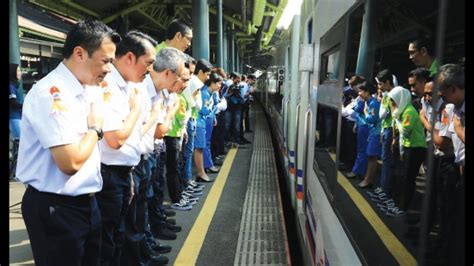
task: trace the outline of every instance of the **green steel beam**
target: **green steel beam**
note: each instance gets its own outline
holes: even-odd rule
[[[275,11],[279,10],[278,9],[278,7],[272,4],[267,2],[266,4],[266,8],[267,7],[274,10]]]
[[[99,14],[78,4],[74,2],[71,0],[62,0],[62,4],[63,3],[72,7],[84,13],[88,14],[97,18],[101,17],[100,16]]]
[[[167,29],[166,26],[162,25],[161,23],[154,18],[152,17],[144,11],[140,9],[136,10],[140,13],[156,25],[162,29],[165,30]]]
[[[276,29],[276,27],[279,22],[281,16],[288,2],[288,0],[281,0],[278,6],[277,14],[273,17],[272,22],[266,36],[267,38],[264,44],[267,45],[269,44]]]
[[[112,15],[102,19],[103,22],[105,23],[109,23],[114,20],[121,16],[126,15],[132,12],[137,11],[144,7],[145,7],[154,2],[154,0],[146,0],[138,4],[133,5],[122,10]],[[147,16],[148,18],[148,13]]]
[[[247,26],[243,24],[240,20],[234,18],[228,15],[226,15],[224,14],[223,16],[225,20],[239,27],[243,30],[247,30],[246,29]],[[215,8],[211,7],[209,7],[209,12],[215,15],[217,13]],[[251,27],[251,33],[256,33],[257,31],[257,29],[252,26]]]
[[[62,43],[66,42],[65,41],[65,40],[60,38],[43,33],[29,29],[21,27],[19,29],[21,35],[24,31],[25,32],[38,36],[49,39],[61,42]]]
[[[261,25],[262,23],[263,18],[265,10],[266,4],[266,0],[256,0],[254,1],[253,10],[253,14],[252,23],[257,27]]]
[[[276,14],[276,12],[274,11],[269,11],[267,12],[266,13],[265,11],[264,16],[275,16]]]
[[[79,20],[84,18],[85,16],[82,14],[72,9],[60,4],[57,2],[49,0],[31,0],[31,3],[37,5],[46,9],[68,17],[72,17],[74,19]]]

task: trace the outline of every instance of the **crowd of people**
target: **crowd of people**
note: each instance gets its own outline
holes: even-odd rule
[[[168,25],[166,40],[160,43],[145,33],[133,29],[122,36],[102,22],[95,20],[83,20],[74,25],[67,35],[63,50],[63,62],[37,82],[26,95],[23,103],[17,100],[16,82],[21,78],[16,74],[10,81],[10,123],[10,129],[19,146],[16,173],[16,179],[27,185],[22,202],[22,213],[29,237],[36,265],[162,265],[169,262],[164,254],[171,251],[171,247],[159,244],[158,239],[174,240],[182,229],[172,217],[179,211],[190,211],[202,195],[205,184],[214,181],[207,173],[218,173],[227,152],[231,147],[251,143],[244,136],[244,132],[251,132],[249,110],[256,77],[252,75],[245,76],[234,72],[227,75],[224,69],[215,67],[205,59],[195,59],[184,53],[190,46],[193,37],[192,28],[179,20],[174,20]],[[166,204],[165,195],[169,195],[170,204]],[[18,73],[19,67],[11,66]]]
[[[407,227],[405,235],[416,242],[420,234],[421,217],[414,201],[417,176],[427,173],[428,161],[428,147],[432,147],[434,151],[433,173],[431,183],[424,195],[429,195],[430,206],[426,233],[437,232],[429,241],[431,254],[452,262],[458,261],[464,257],[464,215],[465,129],[465,77],[464,66],[460,64],[444,64],[438,68],[429,37],[424,36],[410,42],[408,48],[409,57],[416,67],[408,74],[408,84],[410,88],[399,86],[395,75],[388,68],[378,72],[373,82],[356,75],[350,78],[344,90],[342,112],[341,166],[349,171],[345,175],[352,179],[362,179],[356,187],[367,190],[369,197],[384,214],[390,217],[403,217]],[[433,89],[436,83],[438,87],[438,95],[433,95]],[[377,160],[382,162],[379,170]]]

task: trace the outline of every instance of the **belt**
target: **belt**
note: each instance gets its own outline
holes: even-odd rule
[[[105,169],[110,171],[117,172],[123,174],[129,174],[133,171],[135,167],[133,166],[128,166],[112,165],[108,165],[101,163],[102,170],[103,169]]]
[[[27,190],[31,190],[33,193],[37,193],[49,200],[54,201],[52,202],[64,203],[73,204],[86,205],[90,204],[90,200],[94,198],[95,194],[96,193],[91,193],[74,196],[58,194],[55,193],[45,192],[40,191],[30,185],[29,184]]]

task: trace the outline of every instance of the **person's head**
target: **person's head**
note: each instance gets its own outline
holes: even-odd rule
[[[209,80],[209,75],[213,67],[211,63],[204,59],[199,59],[197,62],[194,72],[194,76],[195,75],[204,83],[208,78]]]
[[[213,72],[217,73],[218,74],[224,79],[227,77],[225,70],[222,68],[214,68]]]
[[[365,78],[361,76],[355,75],[353,76],[349,79],[348,83],[351,88],[356,88],[354,87],[361,83],[365,81]]]
[[[193,35],[191,27],[179,20],[175,19],[169,24],[167,28],[166,39],[169,41],[168,44],[173,47],[182,51],[183,52],[187,50],[191,45]]]
[[[190,72],[188,68],[184,68],[179,79],[172,85],[171,92],[175,92],[179,94],[181,94],[188,85],[191,76]]]
[[[241,78],[240,74],[236,72],[232,72],[231,74],[230,72],[230,78],[235,86],[237,84],[240,82],[240,78]]]
[[[62,52],[64,63],[82,85],[98,85],[111,70],[111,64],[114,60],[116,51],[116,46],[121,40],[120,35],[103,23],[96,20],[82,20],[73,26],[67,35]]]
[[[246,75],[241,75],[241,82],[246,82],[247,78]]]
[[[427,69],[422,67],[418,67],[410,72],[408,76],[408,81],[410,88],[411,92],[415,93],[418,97],[419,97],[423,96],[424,92],[424,86],[430,77],[430,71]]]
[[[370,83],[365,81],[363,82],[358,84],[355,88],[357,89],[358,93],[358,94],[363,100],[368,101],[372,96],[372,94],[376,93],[376,88]]]
[[[432,94],[434,83],[431,79],[424,84],[424,93],[423,97],[426,103],[431,104],[432,100]]]
[[[393,76],[391,71],[387,69],[382,69],[384,70],[379,71],[375,79],[377,83],[377,87],[383,90],[388,92],[389,91],[394,87]]]
[[[249,85],[253,85],[256,81],[256,79],[255,75],[251,74],[247,76],[247,82]]]
[[[195,59],[191,56],[187,54],[185,54],[186,58],[186,60],[185,64],[186,68],[188,68],[190,72],[190,74],[194,73],[195,68],[197,63]]]
[[[9,81],[13,83],[17,83],[21,78],[21,71],[19,65],[15,63],[10,63],[9,68]]]
[[[465,96],[465,72],[464,67],[457,64],[446,64],[441,66],[437,78],[440,94],[444,101],[449,103],[453,103],[457,108],[461,107],[464,102]]]
[[[142,82],[146,75],[151,70],[156,57],[155,48],[157,42],[149,36],[139,31],[133,30],[125,34],[121,43],[117,46],[116,57],[116,61],[114,64],[122,76],[126,81],[137,82]]]
[[[388,97],[390,98],[391,102],[391,108],[392,116],[397,119],[398,119],[405,109],[407,105],[411,103],[411,94],[409,90],[399,86],[393,88],[389,93],[388,91]]]
[[[413,62],[415,66],[426,67],[424,68],[429,68],[433,60],[434,56],[434,52],[433,45],[432,41],[430,37],[426,35],[424,35],[409,42],[408,51],[409,55],[409,59]]]
[[[213,92],[218,90],[222,87],[221,86],[223,79],[220,75],[214,72],[212,72],[209,76],[209,78],[205,83],[210,89]]]
[[[185,63],[186,57],[182,52],[175,48],[169,47],[160,50],[160,52],[156,55],[156,59],[153,65],[152,71],[150,71],[150,75],[154,83],[156,89],[160,90],[166,88],[173,92],[172,89],[174,83],[181,77],[183,72],[185,69]]]

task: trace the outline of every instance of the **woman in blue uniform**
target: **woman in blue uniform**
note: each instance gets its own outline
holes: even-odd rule
[[[213,128],[216,123],[216,117],[217,105],[220,100],[218,96],[214,92],[218,91],[221,87],[222,81],[222,77],[216,73],[212,72],[210,76],[209,80],[206,81],[204,86],[202,90],[203,103],[205,103],[204,96],[204,92],[207,98],[208,93],[211,107],[211,111],[208,115],[206,119],[206,147],[203,152],[204,166],[205,170],[212,173],[216,173],[220,170],[216,167],[214,165],[211,154],[211,140]]]
[[[367,165],[367,169],[365,177],[363,181],[358,184],[358,188],[367,188],[373,186],[373,182],[377,173],[377,160],[381,154],[381,145],[380,138],[381,126],[379,116],[380,103],[372,96],[376,91],[375,87],[371,83],[364,82],[356,86],[359,92],[359,97],[365,101],[365,104],[363,112],[363,120],[364,118],[368,127],[368,133],[366,154],[368,158]]]

